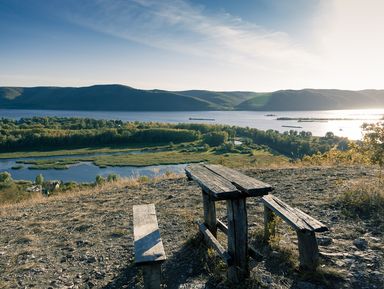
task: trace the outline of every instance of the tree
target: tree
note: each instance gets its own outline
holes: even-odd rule
[[[35,183],[38,185],[43,185],[44,181],[44,178],[42,174],[38,174],[40,175],[37,175],[35,179]]]
[[[384,166],[384,123],[375,123],[369,124],[365,123],[362,127],[364,135],[363,138],[363,147],[364,151],[369,155],[370,161],[374,164],[378,164],[382,170]]]
[[[210,146],[218,146],[228,141],[228,133],[224,131],[219,131],[217,132],[213,131],[215,132],[208,133],[204,135],[203,141]]]

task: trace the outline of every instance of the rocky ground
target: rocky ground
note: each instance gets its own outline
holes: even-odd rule
[[[133,264],[132,204],[155,203],[162,237],[168,259],[163,266],[164,288],[233,288],[225,280],[225,267],[214,253],[206,248],[199,237],[195,223],[202,218],[201,190],[195,183],[182,177],[151,182],[137,186],[124,186],[110,189],[99,193],[57,198],[47,202],[28,204],[21,207],[2,208],[0,216],[0,288],[142,288],[142,278],[140,272]],[[283,223],[279,224],[279,233],[275,248],[271,251],[258,246],[264,257],[261,261],[250,260],[251,279],[237,288],[295,288],[304,289],[337,288],[384,288],[384,234],[366,220],[357,220],[346,217],[335,200],[344,181],[375,174],[370,168],[315,168],[248,170],[243,172],[275,186],[274,194],[291,205],[296,206],[328,225],[331,232],[318,234],[322,261],[319,272],[311,275],[300,273],[297,269],[297,251],[295,234]],[[258,245],[257,240],[262,229],[263,209],[258,199],[248,199],[248,209],[250,232],[250,241]],[[225,220],[225,203],[218,206],[219,214]],[[223,235],[218,237],[225,243]]]

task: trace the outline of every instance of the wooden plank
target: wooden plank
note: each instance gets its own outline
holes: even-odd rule
[[[318,265],[319,261],[319,251],[318,246],[314,232],[308,232],[310,231],[303,232],[297,231],[298,242],[299,254],[300,264],[300,268],[303,270],[315,271]]]
[[[228,253],[221,245],[204,224],[198,224],[200,232],[202,233],[207,244],[209,246],[213,248],[223,260],[227,265],[233,264],[232,263],[232,259],[230,255]]]
[[[221,220],[217,219],[216,222],[217,220],[217,228],[221,230],[223,233],[227,235],[228,233],[228,228]]]
[[[227,180],[212,172],[202,165],[197,165],[196,164],[187,166],[185,170],[188,177],[194,180],[201,186],[203,190],[209,194],[216,200],[222,200],[241,197],[241,192],[231,183]]]
[[[160,289],[161,287],[161,264],[158,262],[155,263],[142,265],[143,277],[144,285],[144,289]]]
[[[254,178],[245,175],[241,173],[236,170],[232,169],[219,165],[203,165],[208,169],[226,179],[236,187],[242,192],[248,196],[260,196],[264,195],[273,190],[271,186]]]
[[[257,261],[261,261],[263,259],[263,255],[255,248],[251,245],[248,244],[248,255]],[[224,234],[228,235],[228,228],[221,220],[217,219],[217,228],[221,230]]]
[[[153,203],[148,205],[137,205],[133,206],[133,223],[134,237],[135,259],[135,264],[142,264],[152,262],[161,262],[167,259],[164,250],[162,241],[160,235],[156,214],[155,207]]]
[[[328,229],[326,225],[315,219],[304,212],[297,208],[293,208],[296,212],[305,223],[307,223],[308,226],[311,227],[314,232],[323,232],[328,231]]]
[[[233,263],[228,269],[228,278],[230,282],[235,283],[239,283],[249,276],[248,257],[248,225],[246,207],[246,201],[245,197],[240,199],[232,200],[227,200],[228,228],[228,252],[233,259]]]
[[[211,196],[204,192],[204,189],[202,192],[203,201],[204,217],[204,222],[205,224],[212,234],[212,235],[216,237],[217,235],[216,214],[216,209],[215,202],[212,198]]]
[[[284,220],[297,231],[312,231],[312,228],[298,216],[296,210],[277,198],[272,195],[267,195],[262,198],[263,203],[277,215],[283,219]]]

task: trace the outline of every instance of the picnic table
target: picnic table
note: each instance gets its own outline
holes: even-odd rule
[[[245,175],[235,170],[219,165],[193,164],[186,167],[185,171],[188,178],[196,181],[202,189],[202,193],[204,210],[204,224],[200,224],[199,228],[206,240],[219,254],[228,265],[228,278],[231,282],[236,283],[240,282],[249,276],[248,257],[248,222],[246,206],[246,198],[253,197],[260,197],[267,194],[273,190],[270,185]],[[226,225],[221,221],[216,218],[216,208],[215,201],[226,201],[227,205],[227,218],[228,224]],[[217,228],[227,234],[228,244],[227,252],[217,240]]]

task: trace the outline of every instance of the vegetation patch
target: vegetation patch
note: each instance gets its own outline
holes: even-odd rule
[[[383,233],[384,229],[384,221],[382,217],[384,214],[384,199],[383,180],[380,178],[366,178],[357,180],[350,181],[345,184],[339,197],[338,201],[344,208],[343,212],[350,217],[369,219],[373,227],[377,229],[375,231]]]

